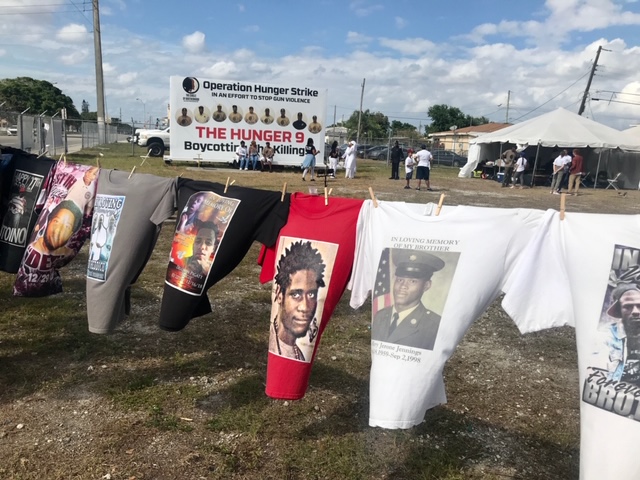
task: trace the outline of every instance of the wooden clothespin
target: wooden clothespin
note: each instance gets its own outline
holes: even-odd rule
[[[441,194],[438,204],[436,209],[435,216],[438,216],[440,213],[443,203],[445,196],[444,192],[443,194]]]
[[[331,188],[329,188],[328,194],[331,195],[333,189]]]
[[[565,192],[561,194],[560,203],[560,220],[564,220],[565,216],[566,196]]]
[[[180,178],[181,178],[184,172],[181,172],[179,176],[177,177]]]
[[[223,194],[224,192],[226,195],[227,191],[228,187],[229,187],[230,177],[227,177],[226,183],[225,186]]]
[[[235,182],[235,180],[232,180],[229,185],[230,186],[232,186]]]
[[[324,187],[324,194],[325,202],[325,206],[328,206],[328,191],[327,187]]]
[[[370,188],[368,189],[375,209],[376,207],[377,209],[378,205],[377,200],[374,194],[372,187],[368,187]]]
[[[105,156],[100,152],[96,158],[96,164],[98,168],[101,168],[100,157]]]
[[[131,171],[129,177],[128,175],[128,179],[131,179],[132,176],[135,171],[136,167],[135,165],[134,165]]]
[[[287,182],[284,182],[282,190],[281,201],[282,202],[284,202],[287,186]]]
[[[44,151],[36,157],[39,158],[40,158],[44,156],[48,153],[48,150],[46,150]]]

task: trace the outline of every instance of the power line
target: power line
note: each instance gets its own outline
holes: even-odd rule
[[[535,111],[547,104],[568,90],[589,74],[591,72],[587,72],[584,74],[574,82],[566,88],[551,98],[547,101],[537,107],[533,109],[521,116],[515,119],[514,122],[515,122]]]

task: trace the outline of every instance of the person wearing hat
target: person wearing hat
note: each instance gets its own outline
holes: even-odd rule
[[[609,347],[608,380],[621,381],[635,384],[640,386],[640,290],[637,284],[619,284],[612,292],[612,298],[613,302],[607,311],[607,315],[614,319],[609,329],[610,338],[607,343]]]
[[[415,163],[414,156],[413,158],[414,153],[413,149],[409,148],[407,154],[405,161],[405,174],[406,184],[404,189],[411,189],[410,184],[410,180],[412,179],[413,171]]]
[[[18,191],[18,195],[14,195],[9,202],[5,216],[2,223],[9,228],[18,228],[20,225],[20,221],[22,217],[26,212],[27,204],[27,199],[25,198],[26,188],[24,185],[20,185]]]
[[[443,260],[427,252],[411,250],[395,250],[392,255],[396,267],[392,286],[393,300],[393,305],[385,308],[375,314],[372,325],[372,339],[421,349],[432,350],[434,345],[440,322],[440,316],[426,308],[422,301],[422,296],[431,288],[432,282],[431,278],[434,273],[444,268],[445,264]]]
[[[345,178],[349,179],[353,179],[355,175],[356,167],[356,159],[357,147],[355,141],[351,140],[348,144],[348,147],[345,152],[342,156],[345,160],[344,164],[345,166]]]

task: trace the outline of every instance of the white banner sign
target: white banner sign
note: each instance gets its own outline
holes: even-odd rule
[[[272,85],[261,83],[172,76],[170,80],[171,124],[170,150],[172,160],[224,162],[233,162],[236,157],[235,153],[242,140],[248,146],[254,140],[261,152],[267,141],[275,149],[274,165],[300,165],[303,161],[305,146],[309,138],[313,139],[315,148],[321,152],[316,157],[321,163],[323,157],[326,102],[326,90],[290,85]]]

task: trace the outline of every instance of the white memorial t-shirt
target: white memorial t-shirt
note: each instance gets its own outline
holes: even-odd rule
[[[350,303],[353,308],[361,306],[372,291],[372,363],[370,379],[370,425],[388,428],[408,428],[421,423],[427,410],[446,401],[442,372],[445,364],[473,321],[478,318],[501,292],[505,279],[512,275],[515,262],[524,251],[529,237],[544,215],[542,210],[481,208],[464,206],[444,207],[438,216],[431,216],[433,205],[426,205],[379,201],[377,209],[367,200],[359,215],[354,266],[351,284],[352,293]],[[394,319],[395,308],[414,309]],[[427,280],[424,273],[432,270],[432,277]],[[487,247],[496,254],[486,254]]]
[[[556,212],[539,227],[517,268],[520,274],[508,284],[503,306],[523,332],[563,325],[575,325],[579,367],[581,420],[580,475],[581,480],[593,479],[640,480],[640,456],[637,449],[640,441],[640,290],[640,216],[567,213],[563,221]]]

